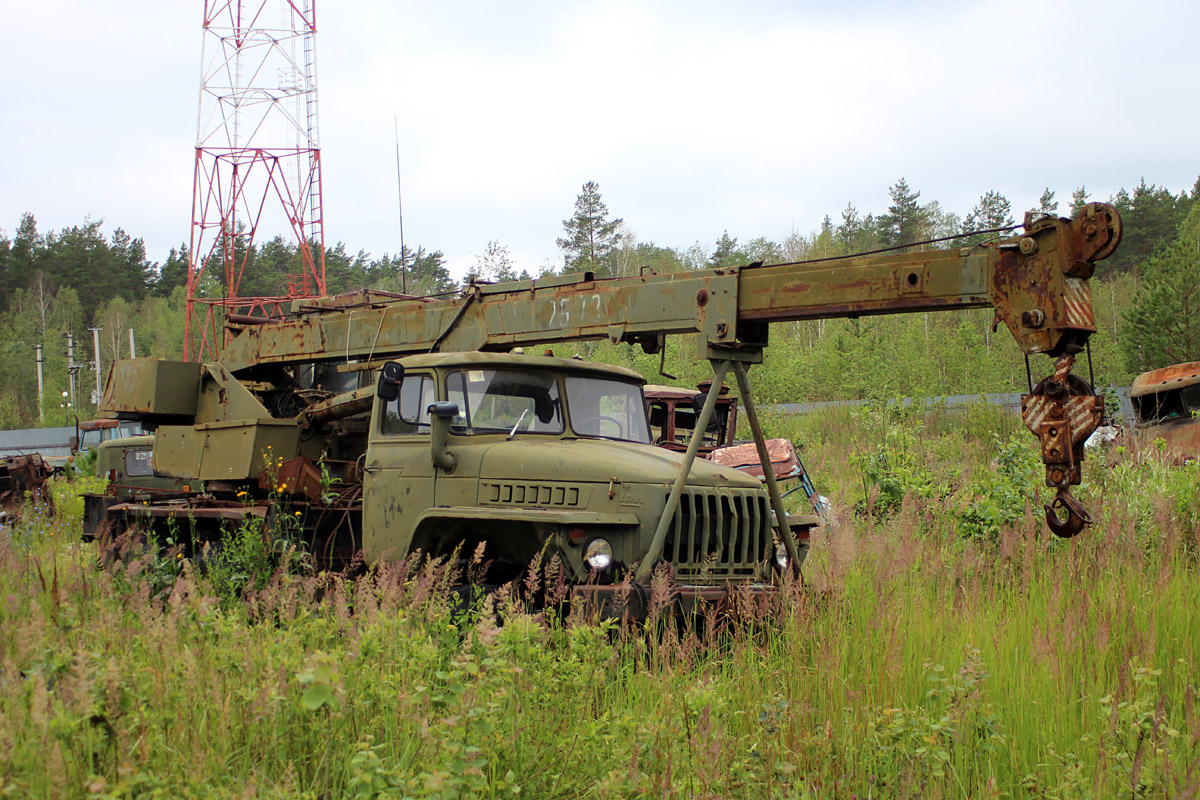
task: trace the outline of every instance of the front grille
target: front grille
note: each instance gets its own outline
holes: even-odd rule
[[[677,577],[729,577],[754,575],[767,557],[767,550],[771,542],[770,517],[767,499],[762,492],[754,490],[710,489],[690,489],[684,491],[665,538],[663,557],[673,564]]]

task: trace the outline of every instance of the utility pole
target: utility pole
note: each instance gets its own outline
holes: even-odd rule
[[[36,353],[36,359],[38,398],[39,422],[44,422],[44,400],[43,395],[44,391],[43,368],[44,358],[41,342],[34,345]]]
[[[67,350],[66,354],[69,377],[69,402],[70,406],[76,406],[76,379],[80,366],[75,360],[73,332],[67,331],[64,335],[67,341]]]
[[[94,360],[90,363],[94,370],[95,382],[95,387],[92,397],[92,405],[98,405],[102,396],[101,375],[101,362],[99,332],[104,329],[101,327],[90,327],[89,329],[93,334],[93,346]]]
[[[134,335],[134,330],[131,326],[129,329],[129,355],[130,359],[136,358],[135,344]]]

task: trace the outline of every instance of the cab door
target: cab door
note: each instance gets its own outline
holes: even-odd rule
[[[403,559],[408,556],[416,521],[425,510],[433,506],[436,470],[431,458],[429,405],[435,401],[435,379],[432,373],[414,371],[404,375],[397,398],[391,401],[377,400],[372,416],[372,426],[365,460],[363,482],[363,552],[368,562]]]

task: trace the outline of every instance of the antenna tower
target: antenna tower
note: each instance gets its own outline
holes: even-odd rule
[[[230,314],[275,315],[292,299],[322,295],[326,293],[315,48],[316,0],[204,0],[203,41],[185,327],[185,359],[217,358]],[[290,229],[298,245],[300,273],[287,275],[287,286],[273,285],[273,296],[241,296],[242,277],[254,272],[253,245],[260,231]]]

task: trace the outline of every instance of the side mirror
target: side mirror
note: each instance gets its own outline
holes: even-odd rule
[[[395,400],[398,396],[404,375],[404,368],[399,362],[389,361],[384,364],[381,372],[377,389],[377,397],[385,401]]]
[[[452,419],[460,413],[457,403],[450,401],[439,401],[431,404],[428,408],[428,413],[433,417],[439,419]]]
[[[449,473],[454,471],[457,463],[457,457],[447,449],[448,436],[452,420],[458,415],[459,411],[457,403],[450,401],[440,401],[432,403],[427,409],[432,418],[431,435],[431,456],[434,465]]]

